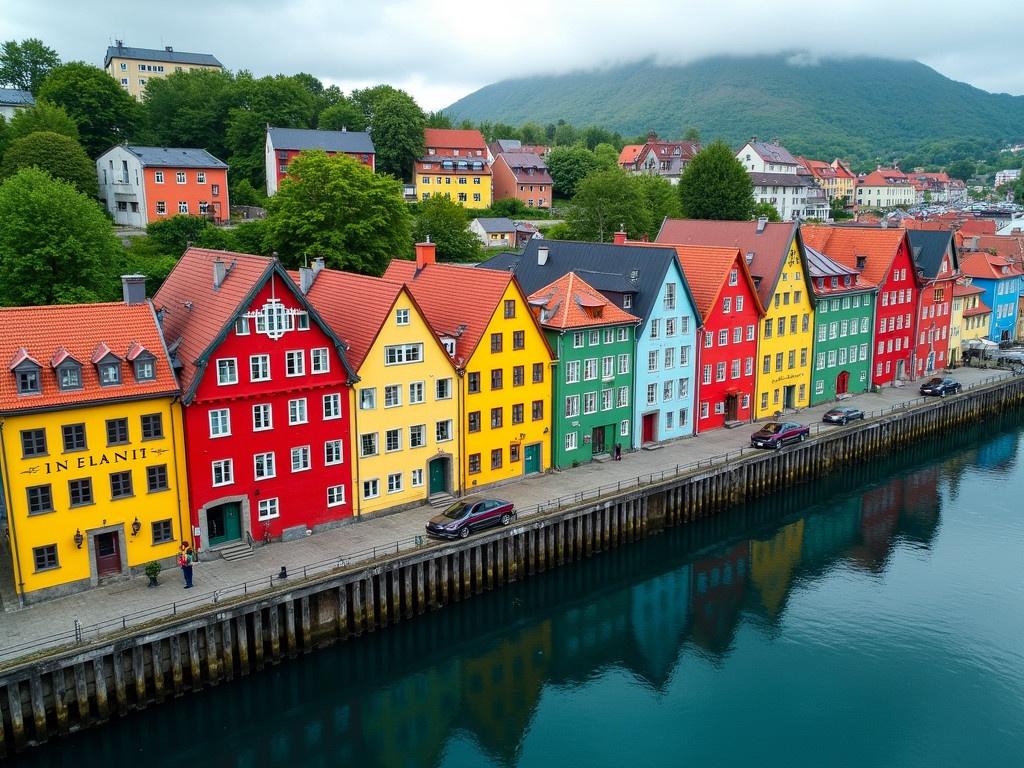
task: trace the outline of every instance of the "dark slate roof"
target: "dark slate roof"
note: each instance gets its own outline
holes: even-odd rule
[[[24,106],[29,107],[35,105],[35,100],[31,93],[27,91],[16,89],[0,88],[0,104],[8,106]]]
[[[357,153],[366,154],[376,153],[369,133],[354,131],[324,131],[308,129],[297,129],[268,127],[267,130],[274,148],[278,150],[314,150],[319,149],[329,152]]]
[[[499,254],[480,264],[478,268],[511,271],[527,294],[532,294],[570,272],[574,272],[594,288],[603,293],[633,293],[634,297],[631,313],[642,318],[645,324],[649,317],[671,263],[677,260],[675,249],[669,247],[621,245],[582,242],[530,239],[523,254],[505,253]],[[538,265],[537,252],[540,247],[548,248],[548,258],[545,266]],[[691,306],[696,307],[689,286],[683,276],[683,286]],[[636,279],[631,279],[635,271]]]
[[[150,49],[121,46],[110,46],[107,50],[104,62],[105,68],[113,57],[151,61],[160,61],[175,64],[190,64],[221,67],[223,66],[213,55],[200,53],[180,52],[164,49]]]
[[[805,187],[813,186],[813,183],[808,176],[798,174],[784,173],[758,172],[749,172],[754,186],[767,185],[772,185],[796,187],[798,186]]]
[[[926,230],[908,230],[909,243],[915,264],[927,279],[935,279],[940,271],[943,258],[951,246],[953,235],[951,230],[936,231]],[[956,265],[955,249],[953,249],[954,269]]]
[[[857,270],[842,264],[826,256],[812,247],[805,245],[804,249],[809,273],[812,278],[819,278],[848,275],[853,276],[860,275]]]
[[[216,158],[204,149],[194,148],[173,148],[126,145],[125,149],[138,157],[143,166],[148,166],[182,168],[228,168],[227,164]]]
[[[477,222],[486,233],[493,233],[510,232],[515,231],[515,224],[509,218],[499,217],[482,217],[477,219]]]
[[[797,161],[786,148],[774,142],[751,141],[750,143],[753,150],[765,161],[772,163],[779,163],[796,165]]]

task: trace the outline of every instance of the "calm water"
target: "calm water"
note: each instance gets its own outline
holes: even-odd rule
[[[252,766],[767,766],[1024,766],[1024,471],[1020,459],[1024,431],[1017,422],[950,436],[948,441],[744,508],[705,525],[686,527],[453,607],[397,628],[342,645],[42,748],[24,757],[24,765]]]

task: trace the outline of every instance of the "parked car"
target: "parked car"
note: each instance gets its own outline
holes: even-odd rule
[[[507,525],[517,517],[513,503],[505,500],[469,496],[455,502],[440,514],[432,517],[426,525],[426,531],[428,535],[444,538],[465,538],[473,531],[497,525]]]
[[[962,391],[962,385],[958,382],[951,378],[934,377],[920,386],[920,393],[923,395],[944,397],[948,394],[954,394]]]
[[[850,406],[839,406],[826,412],[823,416],[822,422],[845,425],[850,421],[866,418],[863,410]]]
[[[769,422],[751,436],[751,447],[778,449],[789,443],[804,441],[809,435],[811,430],[808,426],[792,422]]]

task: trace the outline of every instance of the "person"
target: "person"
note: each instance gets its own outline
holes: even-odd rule
[[[616,443],[614,453],[614,461],[621,461],[622,448],[620,443]]]
[[[181,567],[185,583],[184,589],[192,588],[193,570],[193,566],[195,559],[195,553],[188,542],[183,542],[181,546],[178,561],[179,566]]]

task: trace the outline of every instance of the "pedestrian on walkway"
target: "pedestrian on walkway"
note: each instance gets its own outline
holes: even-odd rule
[[[195,559],[195,553],[188,542],[183,542],[181,546],[178,561],[179,566],[181,567],[185,583],[184,589],[192,588],[193,570],[193,566]]]
[[[622,448],[620,443],[616,443],[614,453],[614,461],[621,461]]]

